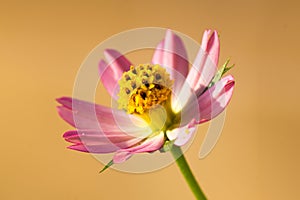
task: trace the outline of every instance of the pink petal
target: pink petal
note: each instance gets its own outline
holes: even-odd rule
[[[117,51],[112,49],[106,49],[104,52],[104,56],[105,56],[108,63],[108,65],[105,61],[101,60],[99,63],[99,74],[101,78],[101,80],[103,84],[112,97],[116,99],[117,98],[118,90],[118,82],[119,80],[122,76],[122,74],[130,69],[131,63],[125,57]]]
[[[128,148],[133,145],[142,140],[144,138],[137,138],[132,136],[126,135],[125,135],[121,132],[112,132],[108,134],[103,134],[105,133],[95,130],[73,130],[65,132],[63,136],[66,141],[77,144],[79,143],[83,143],[87,145],[101,144],[105,144],[109,143],[119,147],[120,148]]]
[[[133,145],[134,145],[142,140],[142,138],[136,138],[131,136],[125,135],[122,133],[116,132],[108,133],[104,134],[103,132],[92,130],[74,130],[70,131],[67,131],[63,136],[66,141],[73,143],[78,146],[83,145],[88,152],[95,153],[109,153],[114,152],[122,148],[128,148]]]
[[[175,140],[174,144],[177,146],[182,146],[186,144],[194,134],[196,129],[197,128],[193,125],[186,125],[186,126],[174,129],[171,131],[167,131],[167,136],[171,141],[174,140]]]
[[[114,149],[111,149],[111,147],[102,146],[98,145],[89,145],[79,144],[75,144],[70,146],[69,146],[66,148],[73,150],[79,151],[87,153],[111,153],[116,151],[117,149],[118,148]]]
[[[201,94],[208,85],[214,76],[217,70],[217,68],[219,56],[220,47],[218,35],[216,31],[215,31],[210,35],[211,31],[207,29],[204,33],[202,41],[202,44],[197,56],[187,78],[187,81],[192,88],[194,88],[194,91],[197,91],[197,94]]]
[[[111,96],[115,99],[117,99],[117,97],[116,95],[119,90],[119,85],[117,84],[120,77],[119,78],[119,73],[115,74],[113,72],[111,67],[107,65],[107,64],[104,60],[100,60],[99,65],[98,63],[99,75],[101,78],[102,83]]]
[[[163,59],[164,57],[164,51],[163,51],[165,43],[165,39],[163,39],[157,46],[155,51],[153,55],[152,62],[153,64],[157,64],[162,65],[164,61]]]
[[[164,142],[164,132],[160,132],[158,135],[151,137],[147,138],[144,142],[139,145],[129,148],[123,150],[126,151],[133,153],[136,153],[151,152],[155,151],[159,149],[160,149]]]
[[[182,86],[188,73],[189,68],[188,67],[188,62],[187,53],[183,43],[181,39],[175,34],[170,30],[167,30],[165,38],[158,45],[155,51],[152,59],[152,63],[161,65],[162,66],[166,67],[166,69],[170,75],[171,79],[175,80],[173,88],[173,92],[176,94],[178,93]]]
[[[211,32],[211,30],[207,29],[209,30],[205,30],[203,34],[202,40],[201,47],[202,50],[206,50],[207,48],[208,42],[210,38]]]
[[[129,159],[132,155],[132,153],[130,152],[124,151],[120,151],[116,153],[113,158],[113,162],[116,163],[122,163]]]
[[[220,45],[217,31],[214,31],[211,36],[211,30],[206,30],[204,33],[201,46],[201,49],[210,54],[210,58],[216,66],[218,65],[219,53],[220,49]]]
[[[220,114],[226,107],[228,104],[231,98],[233,93],[234,83],[234,78],[230,75],[229,75],[219,80],[215,85],[210,88],[202,95],[198,98],[199,109],[200,113],[200,119],[199,123],[202,123],[208,121],[213,118]]]
[[[179,124],[180,127],[188,125],[192,120],[199,120],[198,97],[192,92],[192,89],[187,87],[187,88],[185,87],[189,85],[185,83],[183,88],[181,92],[180,91],[180,96],[176,99],[179,101],[175,102],[178,106],[176,108],[176,104],[172,104],[172,108],[174,112],[179,111],[181,112],[176,112],[181,115],[180,126]]]
[[[64,120],[69,124],[74,127],[75,127],[75,123],[73,119],[73,114],[74,113],[70,112],[70,110],[62,106],[57,106],[57,111],[60,117]]]
[[[84,152],[89,153],[88,149],[85,149],[87,148],[83,145],[81,144],[76,144],[74,145],[69,146],[66,148],[73,150]]]
[[[113,159],[114,163],[120,163],[126,161],[129,157],[130,159],[131,155],[138,153],[151,152],[155,151],[161,148],[164,143],[164,134],[165,133],[161,132],[159,134],[153,137],[149,138],[148,138],[140,144],[138,145],[136,145],[130,148],[124,149],[117,151]]]
[[[78,129],[85,130],[85,129],[94,130],[100,131],[108,134],[112,132],[117,132],[122,133],[127,136],[129,135],[135,137],[144,138],[148,136],[152,131],[142,119],[138,117],[133,115],[129,115],[121,110],[113,109],[87,102],[67,97],[63,97],[56,100],[63,105],[58,108],[59,115],[67,122]]]

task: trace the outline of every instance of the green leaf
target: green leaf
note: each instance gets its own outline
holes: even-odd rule
[[[106,163],[106,166],[98,173],[101,173],[105,171],[107,169],[114,164],[112,159],[107,165]]]
[[[221,76],[222,76],[228,71],[234,67],[234,64],[229,67],[224,68],[224,69]]]
[[[208,87],[209,88],[211,87],[222,78],[222,76],[232,68],[234,67],[234,64],[228,67],[228,66],[230,59],[227,59],[227,60],[221,68],[222,69],[219,69],[217,73],[216,73],[214,77],[210,83]]]

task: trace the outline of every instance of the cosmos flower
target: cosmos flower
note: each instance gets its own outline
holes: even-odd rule
[[[222,77],[230,68],[227,61],[221,69],[217,70],[219,55],[219,40],[217,31],[205,30],[200,49],[190,68],[185,47],[181,39],[170,30],[167,30],[165,37],[158,45],[154,53],[151,63],[134,65],[116,50],[108,49],[103,52],[106,59],[99,62],[99,70],[102,83],[112,97],[118,104],[118,108],[111,108],[68,97],[57,98],[59,104],[58,109],[59,116],[76,129],[65,132],[63,138],[73,144],[67,148],[74,150],[92,153],[114,153],[113,163],[120,163],[125,161],[133,155],[140,153],[150,153],[158,150],[165,151],[166,144],[181,146],[187,143],[195,131],[196,125],[209,121],[223,111],[230,101],[234,86],[234,78],[230,75]]]

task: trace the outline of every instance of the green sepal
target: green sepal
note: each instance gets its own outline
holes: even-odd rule
[[[167,140],[167,142],[166,140],[163,146],[163,147],[160,148],[162,149],[158,150],[162,153],[163,153],[167,152],[171,150],[173,145],[174,145],[174,140],[172,141]]]
[[[228,66],[230,59],[227,59],[227,60],[221,68],[222,69],[219,69],[217,73],[216,73],[214,77],[208,86],[209,89],[211,87],[222,78],[222,76],[232,68],[234,67],[234,64],[228,67]]]
[[[103,169],[98,173],[100,173],[104,172],[104,171],[114,164],[112,159],[110,162],[105,165]]]

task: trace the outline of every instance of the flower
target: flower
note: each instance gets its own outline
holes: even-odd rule
[[[203,36],[201,47],[190,70],[185,47],[181,39],[170,30],[167,30],[165,38],[157,45],[151,64],[134,65],[116,50],[106,48],[104,55],[107,61],[101,60],[99,64],[99,71],[103,85],[114,99],[118,101],[119,109],[111,108],[68,97],[58,98],[58,112],[61,118],[77,129],[64,132],[63,138],[73,144],[67,148],[79,151],[93,153],[114,153],[113,163],[120,163],[125,161],[133,155],[138,153],[153,152],[159,150],[164,151],[164,145],[168,143],[180,146],[184,145],[193,135],[196,125],[210,120],[222,112],[228,104],[232,96],[234,85],[234,78],[230,75],[222,77],[231,67],[227,67],[228,62],[218,71],[217,67],[219,56],[219,39],[216,31],[206,30]]]

